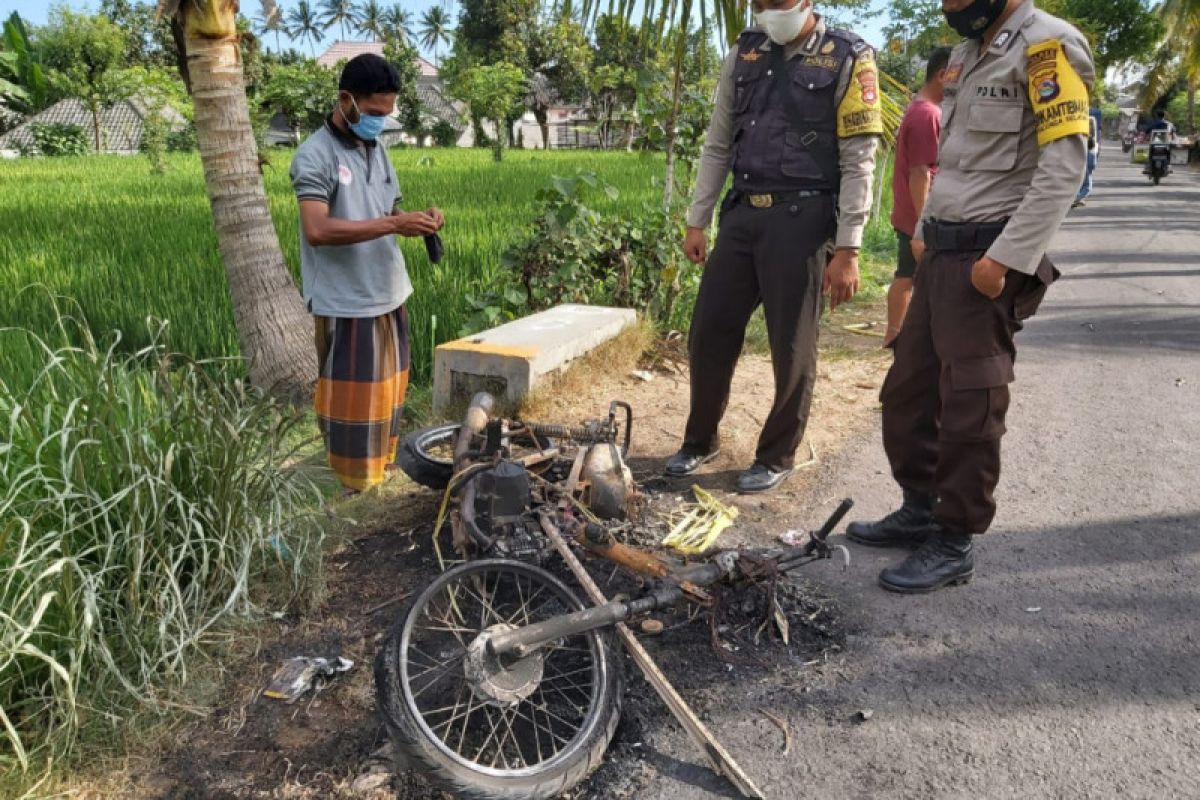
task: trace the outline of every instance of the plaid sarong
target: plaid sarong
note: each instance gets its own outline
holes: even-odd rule
[[[410,362],[409,329],[405,307],[374,318],[342,318],[316,317],[316,344],[320,374],[316,391],[315,406],[331,469],[347,488],[360,491],[383,482],[386,466],[394,462],[407,387]]]

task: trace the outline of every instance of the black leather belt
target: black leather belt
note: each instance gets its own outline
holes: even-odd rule
[[[759,194],[746,192],[741,194],[741,200],[756,208],[769,208],[775,205],[787,203],[796,200],[832,194],[831,192],[820,190],[801,190],[797,191]]]
[[[999,238],[1007,224],[1007,220],[984,223],[948,223],[930,219],[923,225],[923,238],[927,249],[949,251],[986,251]]]

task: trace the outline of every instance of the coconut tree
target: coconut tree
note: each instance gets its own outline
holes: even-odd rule
[[[385,39],[385,31],[384,12],[377,0],[368,0],[356,7],[356,25],[358,32],[377,42]]]
[[[353,29],[356,24],[356,15],[352,0],[322,0],[320,6],[322,14],[321,23],[326,30],[337,25],[340,28],[342,39],[348,38],[347,29]]]
[[[280,33],[287,33],[287,27],[282,10],[276,0],[259,0],[260,11],[253,19],[256,34],[264,36],[272,32],[275,36],[276,50],[281,52],[280,39]]]
[[[248,364],[252,384],[279,395],[298,399],[310,395],[316,367],[310,344],[311,320],[288,270],[269,211],[245,92],[237,23],[238,0],[159,0],[158,13],[170,17],[182,47],[184,79],[194,100],[194,121],[220,252],[225,267],[241,351]]]
[[[383,18],[386,34],[385,38],[393,38],[410,44],[414,38],[413,15],[411,11],[405,9],[398,3],[393,5],[383,13]]]
[[[453,33],[449,16],[445,9],[439,6],[434,6],[427,10],[420,20],[419,36],[421,44],[426,48],[434,51],[435,63],[440,67],[440,46],[451,45]]]
[[[318,15],[307,0],[299,0],[297,6],[288,13],[287,18],[289,35],[309,44],[311,53],[315,56],[315,45],[323,40],[323,30]]]

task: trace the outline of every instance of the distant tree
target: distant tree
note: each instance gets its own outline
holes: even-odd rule
[[[1185,93],[1183,129],[1191,133],[1196,133],[1196,95],[1200,80],[1200,3],[1195,0],[1165,0],[1158,9],[1163,28],[1159,41],[1149,59],[1139,99],[1142,106],[1146,110],[1167,105],[1173,93],[1182,89]]]
[[[493,143],[493,155],[496,162],[502,161],[505,137],[502,130],[519,104],[526,89],[526,76],[520,67],[506,63],[473,67],[458,75],[450,88],[451,94],[467,104],[475,117],[493,121],[497,128]]]
[[[310,59],[296,64],[272,66],[255,100],[272,111],[282,112],[293,129],[313,130],[321,125],[337,94],[338,72],[324,67]]]
[[[471,56],[474,63],[489,64],[504,62],[519,66],[526,61],[525,44],[521,39],[521,32],[535,29],[541,5],[539,0],[460,0],[460,14],[455,41],[455,46]]]
[[[412,12],[403,8],[400,4],[396,3],[389,7],[383,14],[383,20],[386,39],[399,39],[410,44],[414,39],[413,16]]]
[[[309,0],[299,0],[295,8],[288,12],[287,19],[291,36],[309,44],[311,53],[315,54],[315,45],[323,41],[323,28],[319,17],[310,4]]]
[[[421,110],[417,92],[417,85],[420,72],[418,61],[419,55],[414,47],[406,40],[396,36],[385,41],[384,56],[395,68],[400,78],[400,87],[397,93],[396,106],[396,113],[402,127],[407,131],[415,133],[421,129]]]
[[[42,60],[48,70],[49,82],[57,97],[79,97],[87,105],[93,124],[94,145],[97,151],[103,150],[100,111],[123,97],[123,88],[112,79],[114,71],[124,63],[128,41],[126,34],[105,16],[79,13],[60,5],[51,10],[48,23],[38,30],[37,45]]]
[[[1089,39],[1092,45],[1098,75],[1103,75],[1108,67],[1139,59],[1144,59],[1151,55],[1162,35],[1162,26],[1157,16],[1140,0],[1046,0],[1038,5],[1074,23]]]
[[[384,11],[376,0],[367,0],[356,7],[356,25],[358,32],[368,37],[375,42],[382,41],[385,37],[386,24],[384,18]]]
[[[280,34],[289,32],[283,11],[277,0],[259,0],[260,11],[253,19],[255,32],[260,36],[274,33],[276,52],[281,52]]]
[[[889,75],[907,84],[913,75],[922,71],[910,65],[902,70],[898,62],[900,58],[912,62],[919,61],[938,46],[957,44],[962,39],[946,24],[939,0],[891,0],[887,7],[887,15],[890,23],[883,28],[884,38],[891,46],[884,49],[884,53],[890,54],[889,68],[885,68]],[[897,75],[896,70],[903,74]]]
[[[127,0],[100,0],[99,13],[109,19],[127,35],[127,48],[125,62],[126,66],[173,67],[177,59],[176,48],[168,21],[157,17],[154,4],[150,2]]]
[[[434,52],[435,63],[440,66],[440,46],[445,45],[450,45],[453,39],[453,32],[450,19],[445,9],[439,6],[434,6],[427,10],[421,19],[419,32],[421,44]]]
[[[339,27],[342,39],[348,39],[348,29],[353,30],[356,24],[356,18],[352,0],[321,0],[320,7],[322,12],[321,24],[326,31],[335,26]]]
[[[587,90],[587,76],[592,60],[592,51],[583,28],[574,21],[561,19],[547,23],[538,22],[518,29],[520,39],[525,45],[523,68],[527,82],[526,105],[533,113],[541,129],[544,147],[549,148],[548,111],[553,104],[560,102],[573,103],[582,102]]]

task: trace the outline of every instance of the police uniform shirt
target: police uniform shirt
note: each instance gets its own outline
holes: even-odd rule
[[[728,178],[735,117],[735,88],[733,76],[740,50],[736,46],[726,57],[722,67],[715,99],[715,107],[706,136],[691,207],[686,221],[689,227],[706,228],[710,224],[719,196]],[[839,166],[841,171],[838,226],[835,243],[837,247],[860,247],[872,203],[872,185],[878,136],[873,135],[838,135]],[[825,38],[826,24],[819,16],[809,36],[785,48],[787,58],[817,55]],[[859,57],[848,59],[842,67],[835,95],[836,102],[841,108],[857,72],[861,71],[860,59],[869,59],[874,69],[874,56],[868,47]],[[766,51],[776,46],[768,40],[762,49]],[[843,124],[839,114],[839,128]]]
[[[1095,75],[1090,48],[1084,36],[1069,24],[1036,8],[1031,0],[1027,0],[1015,10],[984,52],[980,40],[969,39],[955,48],[947,66],[938,175],[924,207],[922,221],[963,222],[993,222],[1009,219],[1003,233],[986,254],[1017,272],[1033,274],[1067,213],[1084,176],[1089,125],[1089,92]],[[922,225],[918,225],[916,238],[922,238]]]

